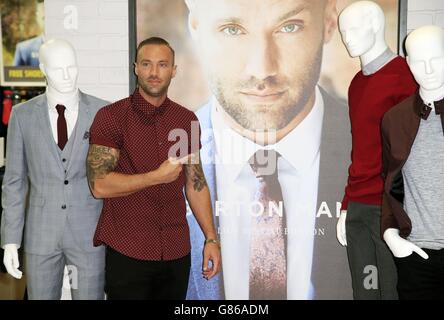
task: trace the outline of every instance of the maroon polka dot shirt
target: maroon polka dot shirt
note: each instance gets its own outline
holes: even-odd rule
[[[115,171],[126,174],[135,174],[148,172],[156,169],[168,158],[170,149],[176,150],[179,139],[184,147],[173,156],[182,157],[201,148],[200,139],[200,129],[195,114],[167,98],[163,104],[157,108],[146,101],[137,89],[132,96],[102,108],[97,114],[91,128],[90,143],[120,149],[120,156]],[[174,260],[187,255],[190,251],[189,229],[186,217],[186,207],[183,189],[185,182],[184,170],[173,183],[152,186],[129,196],[105,199],[104,205],[94,238],[94,245],[98,246],[104,244],[125,255],[140,260]],[[169,141],[169,132],[182,134],[173,134],[173,141]]]

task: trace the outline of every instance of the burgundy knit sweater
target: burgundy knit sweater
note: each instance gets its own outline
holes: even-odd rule
[[[349,168],[349,175],[341,210],[347,210],[348,202],[351,201],[365,204],[382,205],[383,180],[381,176],[382,168],[382,152],[380,127],[383,116],[388,110],[416,92],[417,85],[404,58],[396,57],[374,74],[366,76],[361,71],[356,74],[349,88],[349,111],[352,134],[352,143],[351,164]]]

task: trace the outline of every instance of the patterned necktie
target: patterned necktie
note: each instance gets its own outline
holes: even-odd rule
[[[58,143],[57,143],[60,149],[63,150],[68,140],[67,127],[66,119],[65,118],[64,113],[66,108],[62,105],[57,105],[56,107],[57,113],[58,111],[57,127]]]
[[[249,162],[258,180],[258,187],[255,198],[255,203],[260,204],[262,214],[260,214],[256,210],[251,222],[250,257],[250,268],[249,281],[250,287],[249,296],[251,300],[285,300],[287,296],[286,263],[287,249],[285,229],[285,211],[283,207],[283,199],[281,187],[278,180],[277,161],[280,156],[278,153],[272,150],[259,150],[253,156]]]

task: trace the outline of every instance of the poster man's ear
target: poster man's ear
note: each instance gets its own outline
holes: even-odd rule
[[[190,11],[189,15],[188,16],[188,25],[189,31],[193,40],[196,40],[197,34],[197,32],[198,22],[195,14]]]
[[[330,41],[334,33],[338,26],[338,20],[337,1],[335,0],[327,0],[326,6],[325,9],[324,32],[324,42],[327,43]]]

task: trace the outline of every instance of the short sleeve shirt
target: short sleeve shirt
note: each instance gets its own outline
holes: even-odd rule
[[[199,123],[194,113],[167,98],[158,108],[145,101],[137,88],[132,96],[102,108],[97,114],[90,130],[90,143],[118,149],[120,153],[115,172],[131,175],[149,172],[155,170],[170,156],[181,157],[198,152],[201,147]],[[190,238],[186,215],[186,207],[183,189],[185,185],[185,175],[183,170],[177,180],[170,183],[155,185],[128,196],[105,199],[103,208],[94,237],[94,246],[104,244],[129,257],[141,260],[174,260],[187,255],[190,251]]]

